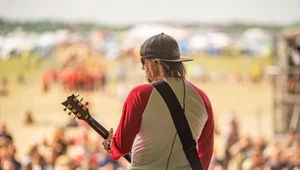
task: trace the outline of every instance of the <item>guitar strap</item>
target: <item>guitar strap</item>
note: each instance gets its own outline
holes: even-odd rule
[[[170,112],[177,131],[182,144],[184,152],[193,170],[203,170],[198,154],[196,147],[197,142],[193,139],[191,131],[184,112],[176,96],[171,88],[168,83],[163,80],[158,80],[160,81],[153,82],[152,84],[160,94],[163,98],[168,107]]]

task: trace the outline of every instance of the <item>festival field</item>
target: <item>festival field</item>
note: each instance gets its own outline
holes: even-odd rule
[[[115,128],[118,123],[122,106],[122,101],[117,98],[117,86],[116,82],[112,80],[108,81],[107,87],[104,91],[100,89],[93,91],[65,91],[59,82],[51,84],[48,93],[42,92],[42,74],[46,67],[49,63],[42,62],[37,64],[30,64],[15,60],[10,61],[1,61],[0,66],[0,76],[8,78],[8,96],[0,96],[0,114],[1,121],[6,122],[8,131],[12,133],[17,149],[17,153],[18,157],[22,157],[27,151],[30,145],[39,142],[53,134],[54,130],[59,126],[65,126],[70,118],[67,113],[63,111],[63,106],[60,104],[65,100],[67,96],[73,93],[79,93],[89,104],[89,109],[93,116],[107,128],[111,127]],[[273,120],[272,111],[272,85],[267,81],[262,81],[257,83],[243,82],[238,82],[228,80],[218,81],[195,81],[195,83],[205,91],[210,98],[215,112],[216,129],[221,132],[233,113],[238,121],[241,134],[255,137],[261,134],[267,138],[272,137]],[[271,63],[265,59],[247,59],[219,57],[215,59],[203,57],[204,58],[197,58],[193,64],[199,64],[204,67],[212,74],[215,70],[225,73],[235,72],[241,74],[250,73],[252,68],[257,65],[263,66]],[[145,83],[141,79],[143,72],[140,68],[139,62],[132,74],[137,73],[136,79],[133,75],[127,80],[128,90],[138,83]],[[118,61],[106,61],[108,73],[113,77],[119,64]],[[32,112],[35,123],[32,125],[24,125],[25,113],[29,110]],[[24,73],[24,82],[20,84],[17,80],[20,73]],[[216,135],[216,149],[222,147],[222,143],[218,139]],[[90,130],[92,134],[97,135],[94,131]]]

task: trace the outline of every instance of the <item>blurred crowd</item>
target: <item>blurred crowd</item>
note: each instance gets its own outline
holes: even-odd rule
[[[124,158],[124,160],[116,161],[112,160],[110,156],[102,147],[102,141],[101,137],[93,135],[88,132],[92,130],[85,122],[81,121],[70,120],[70,121],[66,126],[58,127],[50,138],[46,138],[40,142],[28,146],[26,155],[19,157],[16,156],[16,149],[13,136],[6,127],[5,122],[1,122],[0,135],[0,158],[1,162],[0,167],[1,170],[74,170],[124,170],[128,169],[128,164]],[[29,124],[35,122],[29,121],[25,122]]]
[[[65,126],[58,127],[50,138],[45,138],[39,142],[29,146],[26,154],[21,157],[16,157],[16,150],[13,136],[7,128],[5,122],[1,122],[0,131],[0,161],[1,159],[0,169],[5,170],[96,170],[128,170],[130,165],[124,158],[117,161],[112,160],[110,156],[102,147],[102,138],[98,135],[83,121],[79,121],[71,119]],[[239,133],[238,122],[233,118],[227,125],[220,130],[216,129],[216,136],[224,142],[222,147],[215,146],[215,154],[212,160],[210,170],[300,170],[300,140],[295,131],[291,130],[280,138],[266,139],[262,136],[257,137],[245,136]],[[24,123],[28,124],[35,124],[31,116],[29,111]]]
[[[216,132],[216,135],[224,142],[221,150],[221,154],[218,156],[215,155],[212,161],[211,170],[226,170],[224,169],[233,170],[300,170],[300,139],[295,130],[291,129],[285,134],[279,137],[275,137],[271,139],[267,139],[263,136],[259,136],[255,137],[251,136],[243,135],[239,133],[238,123],[235,118],[232,118],[226,126],[222,128],[222,130]],[[216,151],[219,151],[217,147]]]
[[[103,89],[105,88],[107,75],[105,68],[105,64],[98,61],[98,60],[86,58],[79,58],[76,54],[72,54],[60,65],[49,69],[44,72],[42,78],[42,88],[44,92],[47,92],[50,86],[55,82],[60,82],[62,85],[64,90],[68,91],[71,90],[88,90]]]

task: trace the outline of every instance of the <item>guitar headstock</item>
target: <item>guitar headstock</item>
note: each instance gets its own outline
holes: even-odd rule
[[[85,106],[88,104],[82,104],[82,97],[79,101],[78,98],[79,94],[75,95],[73,94],[69,96],[68,96],[66,101],[65,101],[62,103],[61,104],[65,106],[64,112],[65,111],[69,110],[70,112],[67,114],[71,115],[72,113],[76,116],[73,118],[76,118],[84,120],[88,120],[91,116],[89,112],[89,109]]]

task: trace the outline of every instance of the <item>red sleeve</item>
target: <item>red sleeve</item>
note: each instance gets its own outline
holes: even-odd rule
[[[199,139],[198,140],[198,154],[200,158],[201,162],[202,165],[204,170],[207,170],[209,167],[213,153],[214,141],[214,119],[213,110],[209,99],[205,93],[201,90],[193,85],[194,87],[198,92],[205,104],[208,116],[208,118],[206,122],[203,130]]]
[[[138,133],[140,128],[142,117],[142,115],[148,102],[148,100],[150,96],[153,89],[153,86],[149,84],[145,84],[136,87],[131,91],[127,97],[123,106],[121,119],[120,120],[118,127],[115,134],[114,135],[111,144],[111,149],[112,157],[115,161],[116,160],[123,156],[127,154],[131,151],[133,143],[137,133]]]
[[[199,156],[204,170],[207,170],[210,164],[213,153],[214,141],[214,121],[213,112],[210,101],[209,100],[207,96],[202,92],[201,96],[204,101],[205,104],[207,109],[208,118],[205,124],[204,128],[200,137],[198,140],[198,154]]]

